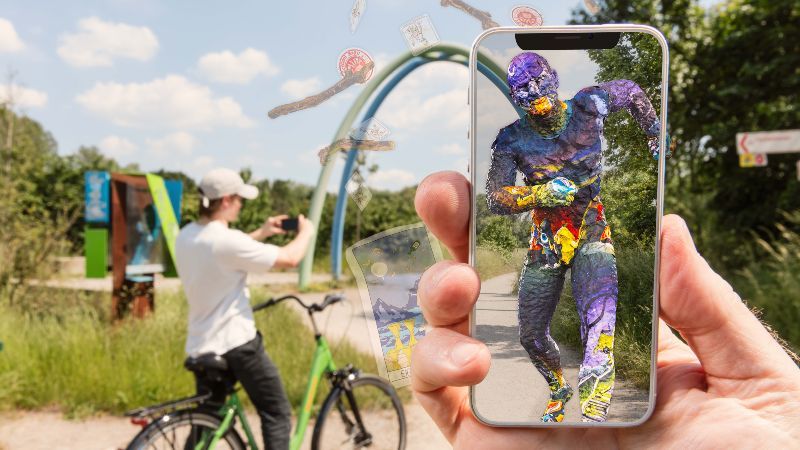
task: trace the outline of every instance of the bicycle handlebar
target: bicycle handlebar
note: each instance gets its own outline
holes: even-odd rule
[[[316,312],[320,312],[326,308],[326,307],[339,302],[345,298],[343,294],[338,293],[336,294],[328,294],[321,304],[315,304],[307,305],[299,298],[294,295],[288,295],[281,297],[272,299],[257,305],[252,308],[254,312],[273,306],[287,300],[293,300],[295,301],[310,313]]]

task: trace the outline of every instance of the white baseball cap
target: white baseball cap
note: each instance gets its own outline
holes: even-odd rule
[[[203,177],[200,183],[199,188],[204,196],[210,200],[221,198],[228,195],[237,195],[245,199],[255,199],[258,195],[259,191],[256,186],[246,184],[238,173],[230,169],[224,168],[218,168],[210,171]]]

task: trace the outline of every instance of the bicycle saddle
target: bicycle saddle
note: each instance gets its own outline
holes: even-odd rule
[[[222,356],[212,353],[204,353],[195,357],[189,356],[184,362],[184,366],[186,369],[196,373],[205,373],[216,372],[223,373],[228,371],[228,365],[226,360]]]

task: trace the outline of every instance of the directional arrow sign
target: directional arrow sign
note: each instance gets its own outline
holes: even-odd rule
[[[789,153],[800,152],[800,130],[788,130],[757,132],[749,132],[737,133],[736,138],[738,154],[756,153],[766,154],[767,153]]]

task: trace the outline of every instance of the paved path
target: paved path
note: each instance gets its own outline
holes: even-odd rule
[[[79,277],[55,277],[49,280],[43,281],[33,280],[29,281],[29,284],[72,289],[79,289],[93,291],[111,292],[112,288],[112,279],[110,275],[104,278],[90,279]],[[299,276],[298,272],[294,271],[286,271],[284,272],[269,272],[261,274],[250,274],[248,277],[248,285],[254,285],[262,284],[273,285],[297,285]],[[181,283],[179,278],[166,278],[157,273],[155,283],[156,289],[162,291],[176,290],[181,288]],[[321,283],[331,281],[331,275],[316,273],[311,276],[311,283]]]
[[[517,296],[511,293],[517,278],[517,273],[509,273],[482,282],[481,294],[477,303],[476,328],[476,337],[487,344],[492,355],[492,362],[488,377],[475,388],[476,403],[482,416],[492,420],[510,422],[538,422],[548,401],[549,389],[543,378],[531,363],[527,353],[519,343],[517,309]],[[648,404],[647,391],[638,389],[618,377],[609,413],[608,421],[632,421],[642,417],[646,411]],[[561,356],[565,377],[573,387],[577,389],[577,373],[581,358],[577,351],[560,345]],[[580,408],[577,393],[566,405],[565,421],[580,420]]]

